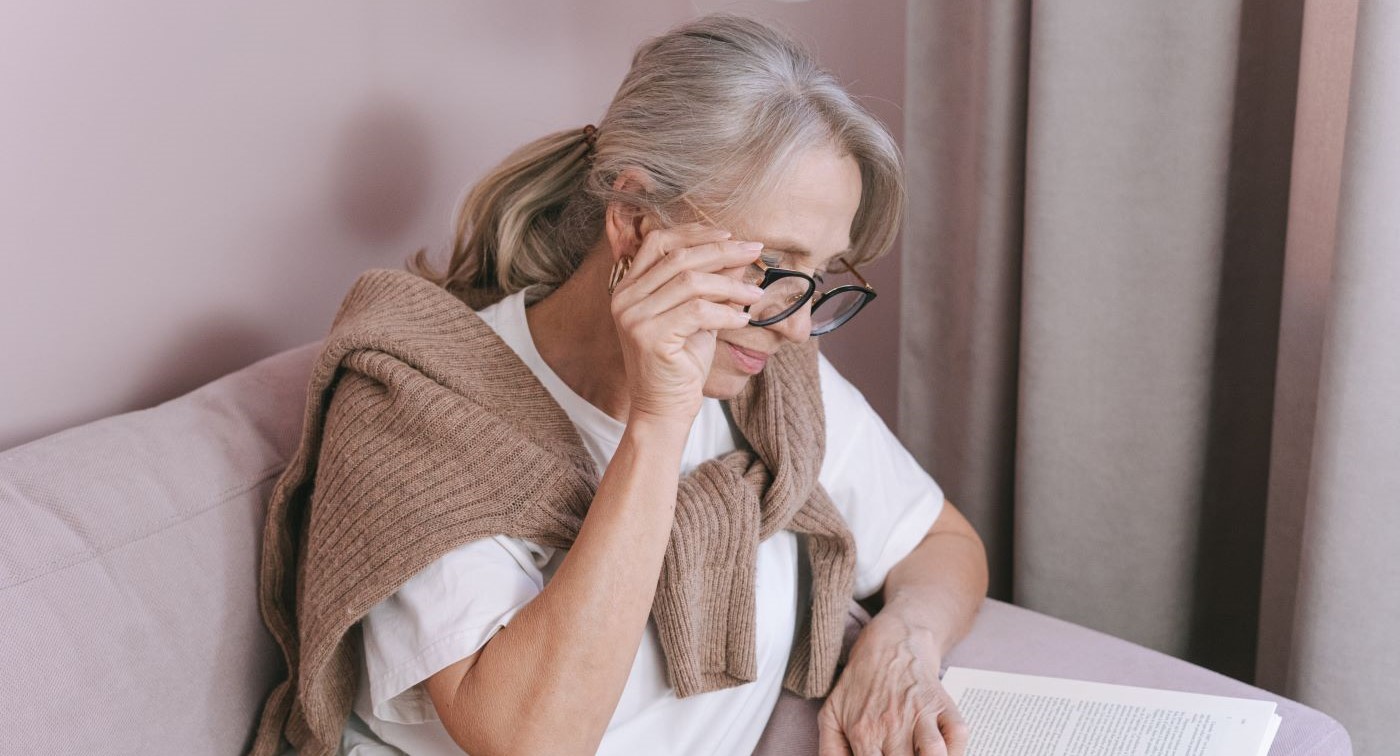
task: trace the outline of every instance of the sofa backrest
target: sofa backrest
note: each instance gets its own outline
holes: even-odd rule
[[[99,420],[0,453],[0,706],[7,727],[0,740],[6,753],[63,754],[235,754],[244,750],[264,697],[280,670],[279,652],[260,621],[255,590],[265,503],[299,438],[305,409],[305,389],[319,341],[274,355],[156,407]]]

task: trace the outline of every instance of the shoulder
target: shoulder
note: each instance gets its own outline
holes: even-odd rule
[[[500,332],[504,323],[505,317],[514,301],[511,296],[507,296],[478,310],[474,310],[473,314],[494,330]]]

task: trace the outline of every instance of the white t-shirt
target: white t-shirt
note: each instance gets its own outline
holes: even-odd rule
[[[477,651],[548,583],[567,551],[499,535],[470,542],[445,554],[368,612],[362,621],[364,650],[358,698],[341,747],[351,756],[461,754],[437,716],[423,682],[434,673]],[[665,660],[654,623],[650,619],[623,692],[599,749],[598,754],[739,754],[753,751],[777,701],[793,640],[799,608],[797,538],[791,531],[781,531],[759,545],[756,566],[756,609],[757,679],[752,683],[680,699],[666,683]],[[819,371],[827,434],[826,452],[819,478],[851,529],[857,547],[854,597],[863,599],[879,591],[889,570],[912,550],[936,520],[944,500],[940,488],[913,459],[860,394],[823,356]],[[478,313],[522,359],[571,419],[600,471],[604,470],[620,442],[625,426],[572,391],[543,361],[530,335],[525,315],[526,292],[517,293]],[[682,473],[736,448],[736,433],[718,400],[706,399],[693,425],[681,459]]]

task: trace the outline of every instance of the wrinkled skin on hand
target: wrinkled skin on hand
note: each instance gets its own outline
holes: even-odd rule
[[[818,714],[819,756],[933,756],[964,756],[969,738],[968,728],[938,677],[942,655],[932,637],[910,626],[899,615],[885,611],[875,616],[852,645],[847,665]]]

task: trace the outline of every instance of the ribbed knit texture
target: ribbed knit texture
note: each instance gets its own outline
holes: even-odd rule
[[[598,475],[569,418],[519,358],[464,301],[438,286],[405,271],[371,270],[360,276],[342,303],[311,375],[302,437],[293,458],[271,492],[264,529],[259,596],[262,617],[284,653],[287,674],[265,701],[252,753],[276,756],[285,736],[303,756],[334,755],[356,693],[360,645],[358,622],[368,610],[444,553],[472,540],[503,534],[562,549],[572,545],[597,487]],[[652,610],[675,695],[682,697],[750,682],[756,678],[754,585],[758,544],[783,528],[801,535],[807,548],[812,578],[811,614],[801,618],[783,685],[808,699],[826,695],[832,685],[853,579],[856,547],[844,520],[817,481],[824,449],[824,424],[813,343],[781,350],[728,407],[749,447],[703,463],[680,481],[675,517]]]

